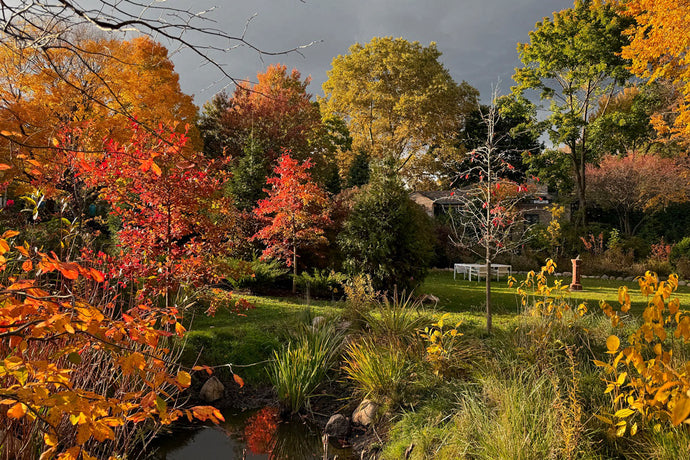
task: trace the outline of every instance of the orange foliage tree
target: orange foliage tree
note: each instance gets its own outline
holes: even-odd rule
[[[636,24],[627,31],[631,42],[623,48],[622,57],[632,61],[631,70],[638,76],[652,80],[663,80],[676,84],[680,91],[679,97],[674,108],[677,115],[670,126],[665,122],[661,113],[654,117],[655,127],[662,133],[668,132],[688,142],[690,138],[690,68],[687,64],[687,51],[690,46],[690,0],[630,0],[620,2],[625,12],[634,17]]]
[[[55,137],[62,128],[89,129],[80,136],[73,135],[71,148],[82,150],[96,156],[102,152],[105,138],[123,142],[129,138],[131,123],[136,120],[153,131],[160,123],[177,127],[178,132],[183,132],[185,123],[194,123],[196,110],[191,97],[181,92],[177,75],[168,56],[166,48],[145,36],[126,41],[87,37],[76,40],[83,53],[58,47],[39,51],[31,47],[23,48],[20,43],[8,42],[0,50],[0,155],[1,160],[16,167],[3,172],[3,180],[19,177],[24,180],[40,180],[36,175],[36,166],[54,158]],[[69,192],[71,184],[69,174],[54,185]],[[198,133],[192,129],[190,147],[198,145]]]
[[[268,179],[267,183],[271,186],[266,199],[260,200],[254,212],[264,223],[264,227],[254,235],[252,239],[261,239],[267,246],[263,253],[264,257],[273,257],[284,260],[288,267],[293,266],[293,292],[296,292],[296,283],[298,250],[311,244],[324,241],[324,227],[330,222],[327,193],[312,181],[309,169],[312,165],[309,159],[300,165],[286,150],[278,161],[275,171],[276,176]]]
[[[229,155],[235,158],[243,157],[245,147],[251,139],[260,143],[271,162],[278,157],[282,148],[289,149],[295,157],[303,160],[309,157],[312,150],[315,137],[321,128],[321,118],[319,108],[311,100],[311,95],[306,91],[310,81],[309,77],[303,80],[299,71],[294,69],[289,73],[285,65],[277,64],[268,67],[265,72],[257,74],[258,82],[254,85],[238,86],[231,98],[221,93],[205,106],[200,124],[209,156]]]

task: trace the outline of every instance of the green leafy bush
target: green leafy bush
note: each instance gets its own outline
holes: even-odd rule
[[[268,289],[278,287],[288,287],[290,279],[288,275],[289,270],[278,260],[270,259],[263,260],[255,255],[250,263],[239,259],[230,259],[227,264],[231,270],[235,271],[241,275],[237,279],[229,280],[234,289],[248,289],[256,293],[261,293]]]
[[[351,274],[369,274],[375,289],[379,290],[396,285],[400,289],[408,289],[420,283],[425,277],[433,255],[434,245],[434,235],[431,221],[422,208],[412,202],[393,164],[389,162],[375,169],[372,181],[359,192],[338,241],[344,256],[344,269]]]
[[[669,260],[670,258],[671,263],[675,264],[682,258],[690,259],[690,237],[685,237],[680,241],[673,246],[671,250]]]
[[[670,253],[669,260],[677,272],[680,277],[686,279],[690,278],[690,237],[685,237],[673,246]]]
[[[344,274],[330,270],[321,270],[314,268],[313,273],[304,272],[297,276],[297,285],[301,291],[306,292],[308,288],[311,297],[318,298],[334,298],[342,293],[342,283],[348,278]]]

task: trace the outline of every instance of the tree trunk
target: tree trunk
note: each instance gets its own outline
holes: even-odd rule
[[[486,251],[486,279],[485,277],[486,285],[486,309],[487,331],[490,334],[492,330],[492,323],[491,300],[491,269],[490,250],[487,244]]]
[[[585,151],[578,155],[577,148],[577,144],[573,145],[569,145],[571,152],[571,157],[575,174],[575,183],[578,202],[578,209],[575,222],[576,227],[584,227],[586,224],[586,200],[585,189],[586,185],[585,178]]]
[[[297,261],[296,246],[293,246],[293,274],[292,293],[296,295],[297,285]]]

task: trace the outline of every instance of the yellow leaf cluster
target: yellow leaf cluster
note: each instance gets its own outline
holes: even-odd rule
[[[605,370],[606,393],[611,394],[614,404],[618,409],[611,417],[603,416],[599,418],[609,424],[613,433],[622,437],[627,431],[633,436],[637,431],[637,423],[630,420],[636,417],[657,423],[668,422],[675,426],[690,421],[690,379],[687,374],[690,363],[674,360],[671,336],[690,343],[690,312],[681,309],[679,301],[673,294],[679,285],[677,275],[671,275],[667,281],[660,281],[656,274],[648,271],[637,279],[642,294],[647,297],[647,306],[642,315],[643,323],[628,337],[629,346],[622,348],[618,335],[610,335],[606,342],[607,352],[611,357],[609,363],[595,360],[594,364]],[[619,308],[624,313],[630,310],[630,296],[626,287],[620,287],[618,293]],[[611,320],[612,326],[620,326],[621,318],[611,305],[603,301],[602,310]]]

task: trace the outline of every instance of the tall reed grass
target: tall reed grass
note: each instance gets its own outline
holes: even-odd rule
[[[268,370],[270,380],[277,392],[278,398],[291,412],[296,413],[302,409],[309,406],[309,401],[320,384],[327,378],[327,374],[337,361],[344,334],[331,324],[328,323],[316,328],[306,326],[300,330],[295,339],[282,350],[274,352],[274,359]]]

